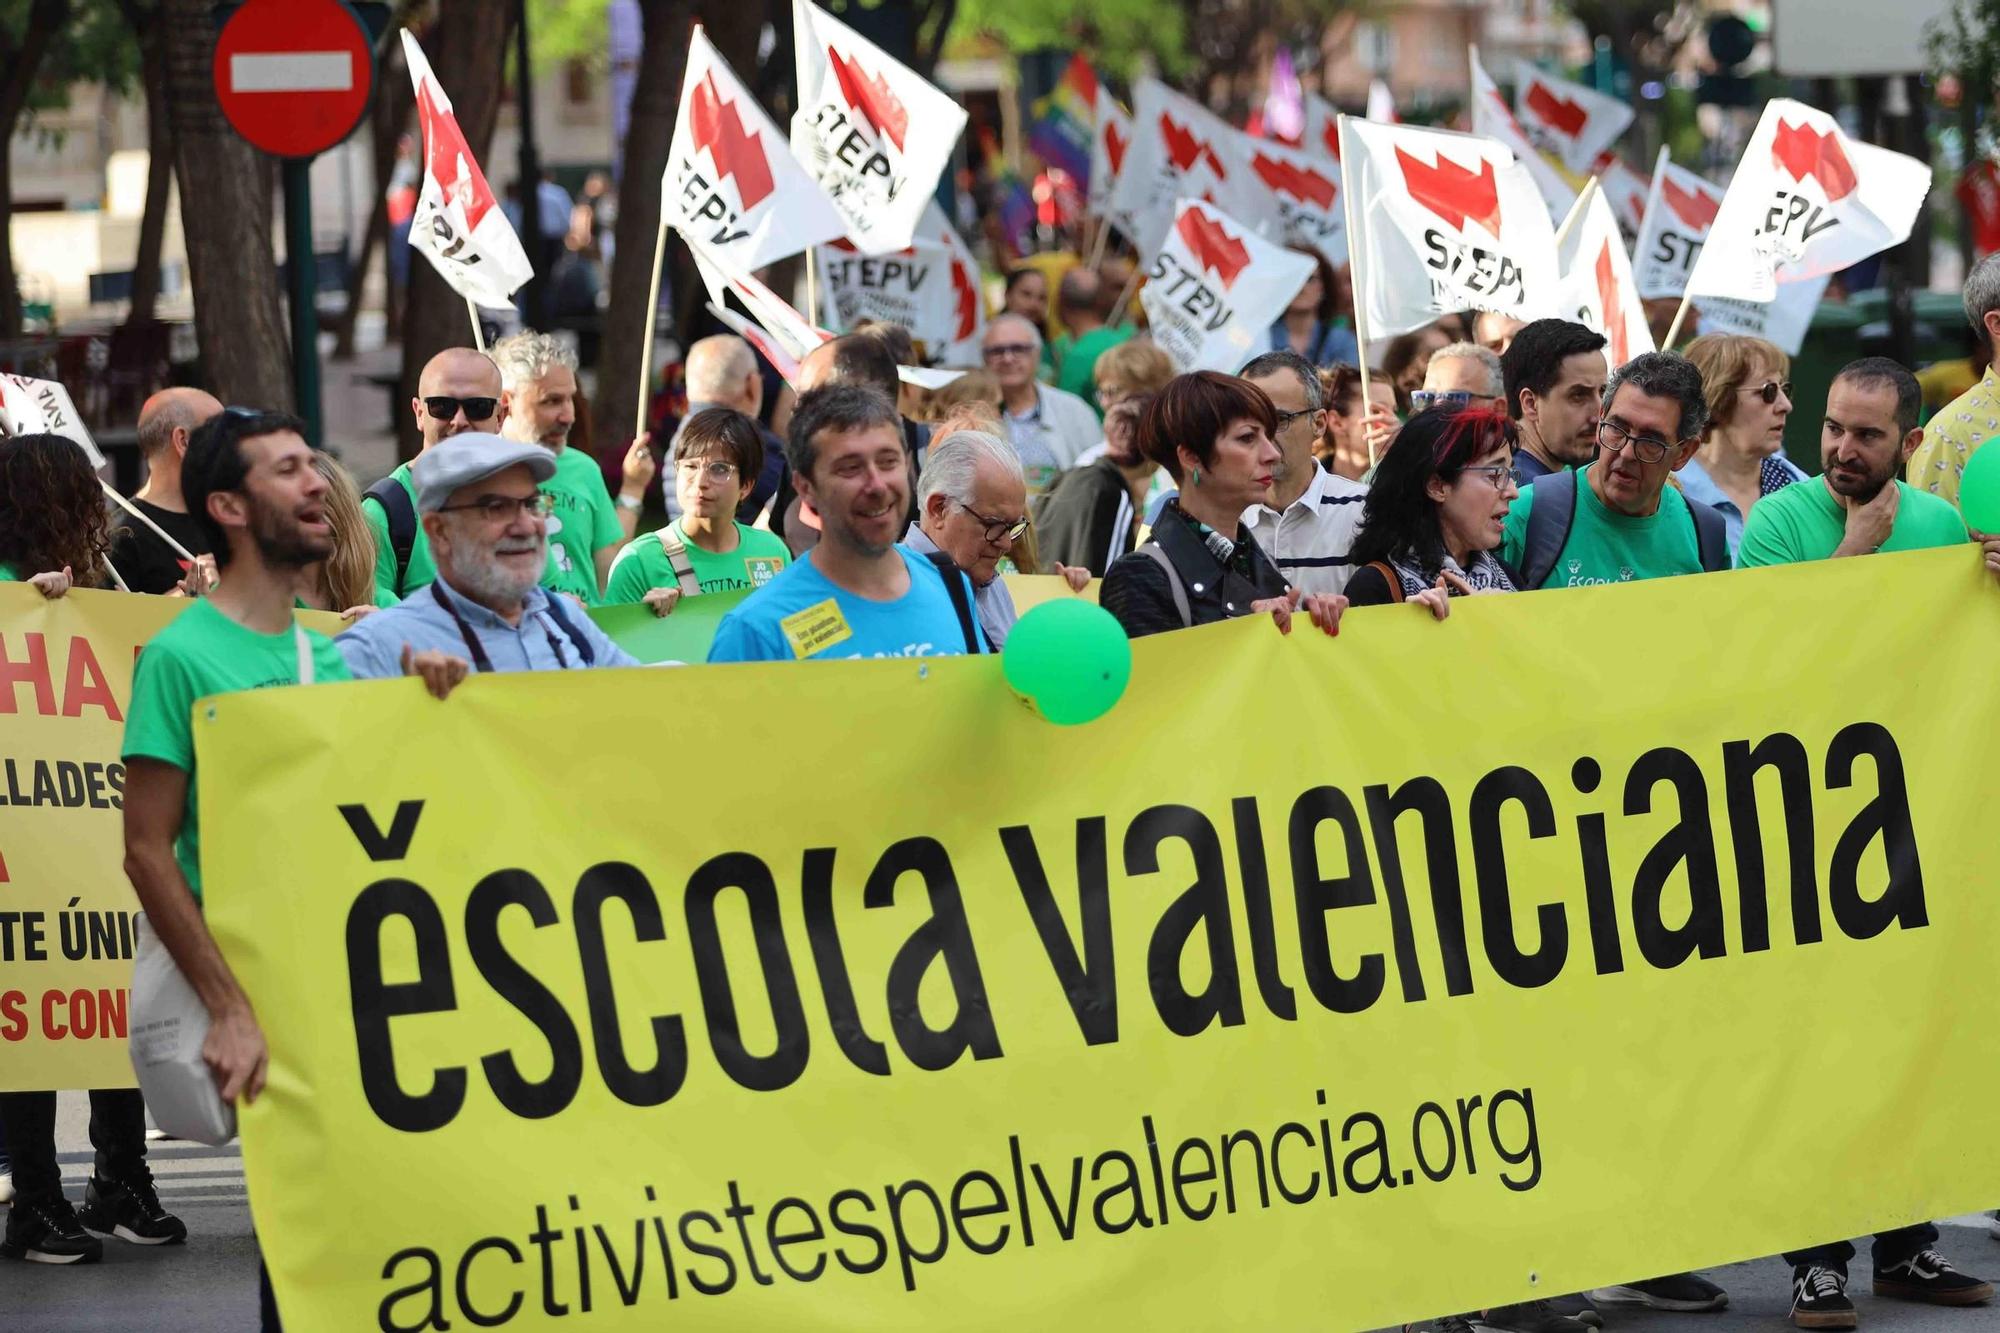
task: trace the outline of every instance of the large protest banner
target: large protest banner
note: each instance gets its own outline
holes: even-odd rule
[[[1996,1087],[2000,852],[1987,809],[2000,691],[1961,691],[1950,709],[1897,681],[1983,678],[2000,647],[2000,596],[1969,548],[1458,602],[1442,625],[1412,607],[1355,611],[1335,641],[1250,619],[1139,641],[1128,696],[1101,722],[1058,729],[1017,702],[992,658],[475,677],[441,705],[410,680],[226,695],[196,714],[209,918],[271,1041],[270,1087],[243,1119],[252,1207],[290,1329],[486,1326],[845,1328],[1364,1327],[1752,1256],[1990,1205],[2000,1191],[1990,1132]],[[368,1180],[369,1225],[352,1224],[354,1181]]]
[[[135,1085],[127,1049],[135,900],[123,868],[121,744],[135,658],[142,645],[190,604],[183,599],[80,590],[52,601],[24,584],[0,584],[0,1091],[126,1087]],[[330,634],[339,628],[339,617],[308,613],[310,627]]]

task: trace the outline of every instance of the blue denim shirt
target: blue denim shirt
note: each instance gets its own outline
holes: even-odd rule
[[[1675,474],[1685,498],[1708,504],[1724,517],[1728,551],[1733,562],[1743,531],[1746,516],[1712,479],[1696,458],[1692,458]],[[1765,457],[1760,464],[1760,496],[1767,495],[1797,482],[1807,480],[1809,476],[1781,453]]]
[[[586,665],[583,645],[589,646],[589,665],[599,667],[644,665],[609,639],[580,607],[569,601],[553,613],[550,594],[540,587],[529,589],[519,625],[510,625],[496,613],[460,595],[441,576],[432,586],[413,594],[400,604],[371,613],[334,640],[356,679],[392,678],[402,674],[401,655],[406,645],[416,651],[436,649],[467,660],[474,658],[465,637],[440,596],[449,603],[484,650],[495,672],[570,669]]]

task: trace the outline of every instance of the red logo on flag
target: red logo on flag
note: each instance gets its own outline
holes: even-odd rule
[[[1332,117],[1328,117],[1323,124],[1322,137],[1324,145],[1331,156],[1337,161],[1341,160],[1338,126],[1337,120]]]
[[[746,131],[734,103],[722,100],[711,72],[695,87],[689,103],[694,143],[709,150],[718,176],[734,178],[741,206],[747,213],[775,190],[772,172],[757,133]]]
[[[1530,83],[1525,99],[1526,106],[1542,123],[1570,138],[1575,139],[1586,126],[1589,116],[1583,107],[1558,95],[1553,89],[1538,79]]]
[[[1456,229],[1462,230],[1467,221],[1476,221],[1497,238],[1502,224],[1496,171],[1492,161],[1483,159],[1477,174],[1440,153],[1435,165],[1424,163],[1399,147],[1395,152],[1412,198]]]
[[[954,341],[961,341],[971,336],[976,329],[978,304],[977,288],[963,260],[954,255],[951,265],[951,277],[956,304],[956,326]]]
[[[1191,169],[1198,160],[1205,160],[1217,179],[1227,179],[1227,174],[1219,158],[1210,145],[1163,113],[1160,118],[1160,130],[1168,152],[1169,159],[1177,171],[1185,172]]]
[[[1662,183],[1662,196],[1676,215],[1691,228],[1705,231],[1713,222],[1719,211],[1719,201],[1702,190],[1687,191],[1683,189],[1669,176]]]
[[[829,47],[826,52],[843,96],[853,110],[880,136],[886,137],[900,152],[903,148],[908,125],[908,111],[885,79],[862,68],[859,62],[844,59],[838,51]]]
[[[417,100],[421,127],[426,147],[426,170],[438,183],[446,202],[459,204],[469,230],[476,230],[481,221],[495,205],[495,200],[451,112],[438,106],[435,84],[425,80],[419,87]]]
[[[1610,243],[1607,239],[1595,263],[1595,277],[1598,297],[1609,340],[1613,367],[1621,366],[1630,359],[1626,323],[1611,253]]]
[[[1122,164],[1126,151],[1130,144],[1130,139],[1120,131],[1119,127],[1115,121],[1106,123],[1105,139],[1110,169],[1114,175],[1122,171]]]
[[[1226,290],[1251,260],[1247,248],[1240,238],[1232,236],[1217,222],[1201,209],[1189,208],[1183,211],[1176,224],[1176,231],[1192,256],[1203,269],[1214,272]]]
[[[1336,195],[1336,188],[1332,181],[1310,169],[1298,167],[1289,162],[1273,159],[1259,152],[1252,157],[1252,170],[1272,189],[1323,208],[1332,208]]]
[[[1773,161],[1801,183],[1809,176],[1817,178],[1830,202],[1838,201],[1857,188],[1857,177],[1840,144],[1837,130],[1831,130],[1823,135],[1806,123],[1795,127],[1781,118],[1778,123],[1772,146]]]

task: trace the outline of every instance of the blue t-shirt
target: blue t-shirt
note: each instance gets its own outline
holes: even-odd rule
[[[895,548],[909,569],[911,585],[906,595],[892,602],[876,602],[839,589],[820,572],[809,555],[789,566],[722,619],[709,650],[708,662],[819,660],[964,655],[965,638],[958,615],[937,565],[900,544]],[[968,607],[972,604],[973,588],[964,574],[959,573]],[[974,615],[974,633],[984,651],[986,642]]]

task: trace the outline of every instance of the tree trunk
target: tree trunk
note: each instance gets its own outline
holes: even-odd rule
[[[653,328],[652,264],[660,215],[660,183],[665,169],[680,98],[694,6],[685,0],[641,0],[644,37],[624,148],[620,194],[602,360],[595,395],[595,448],[600,457],[617,457],[631,440],[639,393],[639,366],[642,348]],[[669,252],[684,260],[685,248],[671,244]],[[749,49],[754,62],[754,35]]]
[[[43,59],[49,47],[69,17],[69,0],[33,0],[20,41],[13,41],[10,33],[0,29],[0,134],[6,141],[0,144],[0,339],[18,339],[22,330],[22,306],[11,248],[12,178],[12,139],[19,126]]]
[[[351,360],[360,301],[373,255],[381,249],[387,271],[388,220],[386,190],[395,166],[397,143],[409,126],[414,105],[414,90],[402,52],[399,22],[393,21],[377,46],[377,70],[368,123],[371,133],[373,202],[363,240],[351,271],[345,311],[331,324],[335,337],[334,359]],[[398,334],[393,322],[387,332],[392,341]]]
[[[272,236],[274,162],[236,135],[220,112],[212,83],[216,30],[209,0],[164,0],[161,17],[166,33],[166,94],[205,386],[225,401],[288,411],[294,406],[287,325],[281,300]]]
[[[159,280],[164,232],[173,171],[173,141],[167,112],[165,40],[157,12],[148,17],[134,16],[141,56],[141,77],[147,105],[148,177],[134,268],[128,326],[136,327],[153,322],[160,284]]]
[[[455,117],[474,158],[490,169],[487,156],[501,98],[504,63],[513,29],[513,6],[493,6],[485,0],[441,0],[433,31],[446,38],[425,49],[438,81],[451,100]],[[465,300],[445,283],[425,257],[413,256],[404,322],[401,400],[414,397],[421,369],[438,351],[472,342]],[[420,443],[413,418],[399,413],[398,450],[402,459],[414,457]],[[523,221],[532,221],[534,196],[530,187]]]

